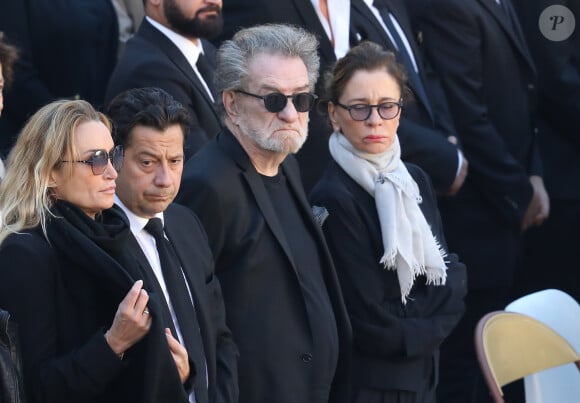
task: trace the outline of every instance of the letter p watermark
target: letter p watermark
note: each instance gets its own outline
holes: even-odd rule
[[[538,23],[540,31],[545,38],[551,41],[559,42],[568,39],[573,33],[575,29],[575,19],[574,15],[569,8],[561,5],[551,5],[545,9],[540,15]]]

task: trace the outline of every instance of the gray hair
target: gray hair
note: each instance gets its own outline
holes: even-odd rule
[[[250,76],[249,66],[252,59],[258,55],[263,54],[299,57],[305,64],[308,73],[309,87],[312,92],[318,78],[320,61],[318,54],[318,41],[314,35],[299,27],[286,24],[265,24],[243,29],[237,32],[232,39],[224,42],[217,51],[217,64],[215,76],[215,88],[220,95],[216,101],[218,109],[223,117],[224,111],[221,95],[224,91],[243,89],[243,85]]]

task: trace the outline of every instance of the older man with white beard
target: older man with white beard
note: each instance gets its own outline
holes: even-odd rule
[[[307,137],[308,113],[317,99],[312,93],[318,74],[319,59],[316,38],[304,30],[286,25],[264,25],[242,30],[219,48],[217,57],[216,86],[220,96],[218,103],[226,129],[188,161],[184,169],[180,194],[176,201],[194,209],[204,225],[216,263],[215,270],[222,286],[228,323],[240,352],[239,365],[240,403],[271,402],[284,403],[307,402],[348,402],[348,360],[351,331],[335,271],[321,232],[313,217],[303,189],[297,164],[292,154],[297,153]]]

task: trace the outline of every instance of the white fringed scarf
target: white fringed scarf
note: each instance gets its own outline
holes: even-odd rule
[[[345,172],[374,198],[379,217],[384,253],[380,261],[387,269],[396,270],[400,286],[402,300],[405,304],[415,279],[419,275],[426,275],[427,284],[440,285],[445,284],[447,268],[444,261],[446,253],[434,236],[419,206],[422,201],[418,186],[400,159],[400,147],[397,135],[390,149],[380,154],[371,154],[357,151],[342,134],[336,132],[331,135],[329,146],[332,157]]]

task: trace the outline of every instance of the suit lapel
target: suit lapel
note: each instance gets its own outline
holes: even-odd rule
[[[424,83],[425,81],[423,76],[424,69],[422,57],[420,50],[416,45],[416,40],[413,29],[410,22],[410,18],[404,4],[402,4],[397,0],[389,0],[388,4],[391,11],[399,23],[403,31],[407,37],[414,57],[419,69],[419,73],[422,77]]]
[[[209,97],[205,88],[199,79],[197,75],[181,51],[175,45],[175,44],[160,31],[147,21],[147,19],[144,19],[139,31],[142,36],[155,44],[167,57],[190,81],[196,88],[213,110],[215,109],[214,103]]]
[[[535,67],[528,50],[526,44],[523,40],[523,34],[517,20],[513,20],[513,25],[509,18],[501,8],[501,6],[497,4],[495,0],[478,0],[482,5],[492,16],[498,23],[505,32],[518,51],[534,73],[535,73]]]
[[[192,273],[198,260],[195,251],[191,249],[186,241],[192,237],[187,228],[180,221],[178,216],[174,214],[169,208],[164,214],[165,225],[164,230],[168,238],[173,245],[187,280],[194,302],[198,316],[198,321],[207,323],[207,319],[204,314],[207,310],[201,308],[205,308],[205,300],[202,296],[202,292],[200,288],[202,286],[201,281],[206,281],[200,273]]]
[[[198,266],[200,259],[195,250],[191,250],[191,234],[188,227],[186,227],[175,212],[170,205],[164,213],[164,230],[167,236],[174,248],[182,268],[191,293],[198,321],[206,355],[206,365],[208,365],[208,374],[215,373],[211,357],[207,356],[213,350],[210,348],[211,342],[206,330],[211,328],[211,318],[207,318],[207,313],[210,311],[202,288],[205,284],[205,279],[203,273],[196,273],[195,271]]]
[[[388,43],[393,50],[395,47],[393,43],[378,20],[366,4],[361,0],[351,0],[351,20],[353,21],[351,24],[354,33],[359,41],[366,40],[370,40],[379,43]],[[374,40],[375,36],[382,39]],[[373,33],[370,32],[371,29]]]
[[[290,262],[294,272],[298,275],[291,252],[281,225],[278,219],[262,180],[250,161],[249,158],[235,137],[228,131],[226,130],[219,135],[218,142],[226,154],[235,161],[237,165],[241,168],[243,177],[247,183],[256,202],[268,226],[271,230]]]
[[[258,206],[266,222],[287,256],[295,272],[296,270],[290,249],[280,223],[273,207],[262,180],[256,171],[248,170],[242,174],[248,183]]]
[[[324,236],[320,227],[313,217],[311,206],[305,195],[302,184],[298,175],[295,174],[295,170],[288,169],[288,163],[284,162],[281,166],[289,184],[292,193],[298,202],[298,206],[308,230],[311,232],[319,247],[319,251],[323,251],[325,256],[321,253],[321,258],[329,259],[330,255],[327,249],[326,243],[323,240]],[[287,157],[292,159],[292,156]]]
[[[320,45],[319,50],[321,54],[321,60],[332,61],[336,61],[336,56],[331,43],[318,17],[311,0],[292,0],[295,6],[297,12],[300,16],[303,22],[303,26],[308,27],[309,31],[315,34],[318,38]]]

